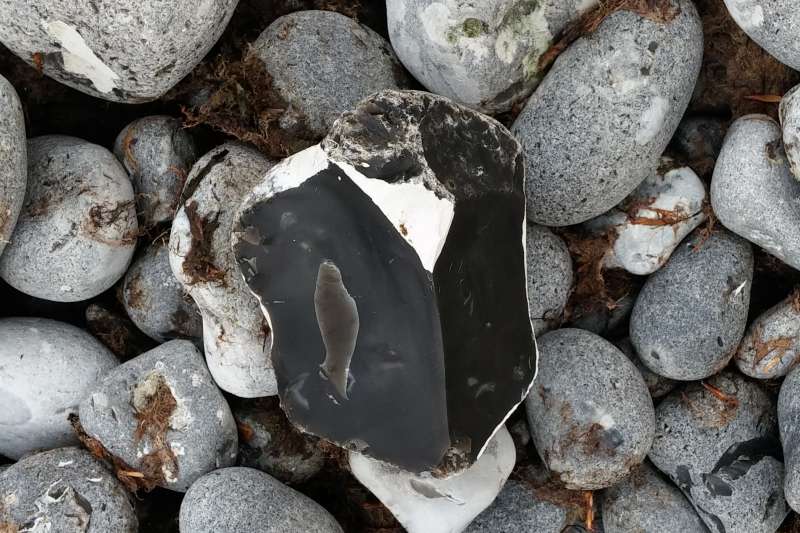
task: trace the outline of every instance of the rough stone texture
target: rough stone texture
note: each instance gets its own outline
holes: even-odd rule
[[[586,226],[593,232],[602,233],[612,231],[615,236],[613,246],[606,255],[604,263],[607,268],[623,268],[634,275],[649,275],[663,266],[682,240],[705,220],[706,215],[703,211],[706,194],[704,185],[695,173],[688,167],[675,168],[671,160],[662,157],[662,168],[652,176],[647,178],[616,208],[587,222]]]
[[[504,112],[528,96],[541,79],[539,59],[566,25],[595,4],[597,0],[546,0],[542,2],[527,0],[485,0],[481,2],[459,2],[435,0],[393,0],[386,3],[390,39],[397,54],[412,74],[429,90],[486,113]]]
[[[198,157],[193,139],[179,119],[167,116],[149,116],[134,121],[124,128],[117,137],[114,146],[114,154],[123,165],[130,176],[136,195],[136,203],[142,226],[148,229],[160,223],[171,221],[178,207],[181,193],[189,172]]]
[[[187,492],[180,509],[180,533],[237,533],[255,531],[262,533],[342,533],[342,529],[331,515],[314,501],[284,485],[267,474],[258,470],[240,467],[233,467],[214,471],[198,480]]]
[[[741,372],[749,376],[760,379],[771,379],[785,376],[794,368],[800,359],[800,300],[797,293],[793,293],[783,301],[758,316],[750,325],[736,353],[734,361]]]
[[[99,441],[113,455],[165,488],[183,492],[197,479],[215,469],[235,465],[237,449],[237,428],[229,407],[204,364],[201,354],[191,342],[175,339],[117,367],[91,389],[80,404],[80,421],[86,433]]]
[[[378,91],[405,87],[408,83],[405,73],[388,42],[372,30],[345,16],[331,11],[300,11],[278,18],[261,35],[253,46],[253,51],[263,63],[273,79],[273,86],[290,107],[281,120],[285,127],[307,129],[315,136],[323,137],[340,114],[353,108],[359,101]]]
[[[202,314],[205,354],[209,369],[220,388],[241,397],[256,397],[273,395],[278,392],[270,357],[272,340],[270,327],[255,297],[251,294],[240,273],[231,247],[230,238],[236,208],[250,189],[258,183],[273,163],[255,150],[239,144],[227,143],[206,154],[194,166],[187,180],[182,199],[182,205],[173,221],[170,239],[170,265],[175,276],[194,300]]]
[[[786,470],[786,475],[784,483],[784,496],[789,505],[796,511],[800,508],[800,448],[798,444],[800,440],[800,371],[796,369],[791,371],[782,384],[779,392],[777,414]]]
[[[706,533],[709,532],[691,504],[676,486],[666,479],[648,461],[634,468],[632,474],[622,482],[604,492],[602,500],[602,516],[605,533],[658,532]]]
[[[462,531],[471,521],[489,506],[501,490],[512,470],[516,459],[514,444],[508,431],[502,426],[486,447],[486,452],[469,468],[445,478],[437,478],[427,474],[415,475],[396,467],[352,451],[349,457],[350,468],[357,479],[374,494],[393,514],[408,533],[445,533]]]
[[[780,105],[779,112],[782,129],[784,149],[789,163],[790,168],[795,178],[800,180],[800,86],[796,86],[783,97]]]
[[[792,175],[782,145],[780,128],[774,120],[764,115],[748,115],[737,120],[729,129],[713,175],[710,194],[712,206],[719,220],[730,230],[751,241],[794,268],[800,269],[800,212],[796,207],[800,199],[800,183]]]
[[[289,421],[281,408],[277,397],[271,397],[255,400],[242,400],[232,409],[240,432],[238,465],[262,470],[282,482],[292,484],[305,482],[317,474],[322,468],[325,462],[325,454],[316,439],[300,432]]]
[[[729,12],[734,20],[748,36],[771,55],[786,65],[796,70],[800,70],[800,13],[795,2],[791,0],[724,0]]]
[[[572,261],[566,244],[563,239],[545,227],[529,223],[526,228],[526,271],[529,314],[537,336],[559,326],[563,317],[563,313],[573,286],[574,278]]]
[[[28,141],[28,182],[24,205],[12,238],[0,260],[0,277],[17,289],[31,296],[53,301],[70,302],[86,300],[105,291],[123,276],[133,255],[138,233],[133,189],[126,173],[114,156],[104,148],[73,137],[59,136],[42,136]]]
[[[18,96],[14,87],[0,74],[0,256],[10,239],[23,204],[25,194],[27,178],[27,151],[23,110]]]
[[[606,18],[595,32],[579,39],[560,55],[515,122],[513,130],[525,148],[527,166],[528,216],[532,221],[549,226],[562,226],[580,223],[606,212],[621,201],[647,177],[652,175],[689,102],[700,69],[703,40],[699,16],[691,0],[674,0],[674,4],[681,12],[670,22],[656,22],[629,11],[618,11]]]
[[[595,334],[577,329],[561,329],[546,334],[538,340],[539,355],[538,374],[526,403],[529,426],[537,451],[548,468],[570,489],[595,490],[616,484],[629,474],[631,468],[643,460],[652,443],[654,428],[653,404],[644,380],[629,359],[613,345]]]
[[[236,0],[195,1],[191,0],[97,0],[90,2],[71,0],[52,2],[48,0],[1,0],[0,13],[6,14],[0,21],[0,41],[22,59],[45,74],[69,86],[91,95],[113,101],[135,103],[158,98],[190,72],[212,47],[224,30],[237,4]]]
[[[634,364],[641,374],[653,399],[661,398],[670,392],[678,385],[677,381],[659,375],[651,371],[641,360],[637,354],[628,337],[614,343]]]
[[[12,533],[20,532],[85,533],[137,533],[138,522],[130,496],[120,482],[96,459],[88,452],[78,448],[66,447],[29,456],[0,472],[0,531]]]
[[[710,531],[717,533],[773,533],[790,511],[783,497],[784,466],[780,454],[774,403],[759,386],[732,372],[724,372],[703,383],[692,383],[666,397],[656,409],[656,436],[649,457],[656,467],[670,476],[693,504]]]
[[[713,375],[728,364],[744,334],[749,306],[753,274],[753,252],[748,242],[724,230],[719,230],[706,239],[698,230],[685,240],[663,268],[649,277],[639,294],[631,316],[630,327],[630,339],[643,363],[655,373],[675,380],[697,380]]]
[[[176,338],[198,340],[202,339],[202,320],[197,306],[174,275],[170,267],[168,242],[164,239],[158,239],[131,265],[126,274],[122,290],[123,304],[128,315],[138,328],[154,340],[161,342]]]
[[[68,415],[77,411],[78,405],[92,386],[107,372],[119,363],[108,350],[89,334],[71,325],[42,318],[7,318],[0,320],[0,403],[0,454],[15,459],[37,449],[47,449],[74,444],[78,442],[67,419]]]

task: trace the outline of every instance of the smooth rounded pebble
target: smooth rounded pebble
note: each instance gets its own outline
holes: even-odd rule
[[[795,70],[800,70],[800,11],[795,1],[791,0],[724,0],[730,14],[733,19],[748,36],[766,51],[781,62]]]
[[[647,178],[616,208],[587,222],[586,226],[595,233],[612,232],[613,246],[604,259],[605,268],[622,268],[635,275],[649,275],[663,266],[682,240],[707,218],[703,211],[706,194],[704,185],[697,175],[688,167],[674,167],[672,161],[662,158],[662,168],[652,176]]]
[[[11,240],[0,259],[0,277],[19,291],[38,298],[61,302],[74,302],[89,299],[107,290],[123,276],[132,258],[138,234],[133,188],[125,171],[109,150],[77,138],[64,136],[42,136],[28,141],[28,183],[25,202]]]
[[[480,2],[443,2],[439,0],[393,0],[386,2],[389,34],[394,49],[408,70],[429,90],[486,113],[504,112],[529,95],[541,79],[540,58],[550,47],[554,39],[566,25],[595,4],[597,0],[547,0],[540,2],[525,0],[484,0]]]
[[[563,313],[573,287],[574,277],[572,262],[566,242],[546,227],[528,223],[526,230],[526,272],[529,315],[537,336],[559,325],[563,317]]]
[[[47,449],[74,444],[78,441],[67,419],[70,414],[78,411],[78,404],[99,379],[118,364],[116,358],[98,341],[86,332],[71,325],[43,318],[7,318],[0,320],[0,418],[0,454],[15,459],[37,449]]]
[[[316,439],[299,431],[286,417],[276,396],[253,400],[242,400],[232,409],[240,432],[238,465],[262,470],[284,483],[293,484],[305,482],[320,472],[325,463],[325,454]]]
[[[123,165],[130,176],[136,196],[137,211],[144,228],[149,228],[172,219],[179,205],[180,196],[189,171],[199,156],[192,138],[179,119],[167,116],[150,116],[136,120],[125,127],[117,136],[114,146],[114,154]]]
[[[653,440],[654,424],[653,404],[644,380],[629,359],[611,343],[592,333],[577,329],[561,329],[546,334],[538,340],[539,358],[537,379],[525,402],[529,425],[536,449],[546,465],[569,489],[596,490],[616,484],[627,475],[632,467],[643,460]]]
[[[784,483],[784,496],[791,507],[796,511],[800,508],[800,448],[798,444],[800,440],[800,371],[796,369],[791,371],[783,382],[779,392],[777,413],[786,471],[786,475]]]
[[[734,361],[741,372],[749,376],[760,379],[771,379],[784,376],[792,370],[800,359],[800,295],[793,293],[784,300],[763,313],[751,323],[736,353]]]
[[[242,278],[231,247],[231,235],[236,207],[274,164],[256,150],[237,143],[226,143],[205,155],[194,165],[186,183],[181,206],[173,222],[169,243],[170,265],[173,273],[196,303],[202,314],[205,355],[209,369],[219,387],[230,393],[244,398],[277,395],[277,383],[270,359],[272,339],[270,327],[257,301]]]
[[[80,421],[86,433],[97,440],[112,454],[159,485],[177,491],[186,491],[196,479],[215,469],[235,465],[237,449],[237,428],[228,404],[214,382],[205,365],[201,354],[193,344],[184,340],[175,340],[166,343],[119,366],[109,373],[86,394],[80,405]]]
[[[758,385],[733,372],[724,372],[703,383],[692,383],[668,395],[656,408],[656,436],[649,457],[656,467],[671,478],[691,501],[710,531],[733,533],[774,533],[789,511],[783,496],[784,467],[780,454],[774,403]]]
[[[646,461],[634,469],[630,476],[621,483],[605,491],[602,498],[602,519],[605,533],[657,532],[708,533],[707,529],[692,505],[675,485],[668,480]]]
[[[628,337],[614,343],[634,364],[641,374],[653,399],[661,398],[670,392],[677,386],[679,382],[657,374],[651,371],[640,359]]]
[[[0,0],[0,42],[33,67],[62,83],[90,95],[112,101],[132,103],[148,101],[160,97],[187,75],[210,50],[224,30],[237,5],[238,0],[217,0],[199,3],[193,0],[104,0],[88,2],[81,0]]]
[[[800,269],[800,211],[795,207],[800,200],[800,182],[793,177],[782,145],[781,130],[776,122],[765,115],[749,115],[736,120],[729,129],[713,175],[710,195],[713,209],[719,220],[729,229],[756,244],[793,268]]]
[[[630,339],[643,363],[655,373],[676,380],[697,380],[713,375],[729,363],[744,333],[749,306],[753,274],[753,254],[751,246],[741,238],[721,229],[707,237],[697,230],[683,242],[664,267],[649,277],[638,296],[630,319]]]
[[[202,319],[197,306],[174,275],[170,267],[168,241],[160,239],[155,242],[137,259],[133,263],[126,274],[122,290],[123,304],[128,315],[138,328],[154,340],[161,342],[176,338],[201,340],[202,334]]]
[[[282,118],[282,125],[306,129],[314,136],[324,136],[340,114],[351,109],[364,98],[380,90],[404,88],[409,82],[389,43],[371,29],[341,14],[330,11],[300,11],[278,18],[263,32],[253,46],[253,52],[264,64],[272,79],[273,86],[290,107]]]
[[[242,467],[233,467],[214,471],[195,482],[186,494],[180,509],[180,533],[240,533],[244,532],[275,533],[342,533],[341,527],[328,512],[312,500],[288,487],[261,471]]]
[[[787,93],[782,99],[779,109],[780,120],[782,129],[782,137],[785,151],[791,171],[796,179],[800,180],[800,84]]]
[[[67,447],[28,456],[0,473],[0,530],[9,532],[54,533],[137,533],[138,523],[131,497],[124,487],[104,466],[87,451],[73,447]]]
[[[0,256],[9,241],[15,226],[24,201],[27,178],[27,150],[23,110],[18,96],[14,87],[0,74]]]
[[[528,218],[534,222],[549,226],[564,226],[580,223],[606,212],[620,202],[647,177],[655,174],[659,159],[675,131],[691,97],[700,68],[703,46],[701,21],[691,0],[673,0],[667,9],[669,22],[659,22],[625,10],[615,12],[606,18],[594,32],[577,40],[560,55],[513,125],[513,130],[525,148],[527,170]]]

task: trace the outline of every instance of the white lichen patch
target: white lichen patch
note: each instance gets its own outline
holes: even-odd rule
[[[43,22],[44,29],[47,33],[61,48],[64,69],[73,74],[89,79],[96,89],[103,93],[108,93],[117,87],[117,81],[121,78],[97,56],[87,44],[76,28],[62,21]]]
[[[741,1],[743,0],[729,0],[726,4],[732,17],[744,30],[761,27],[764,23],[764,13],[763,8],[759,5],[754,5],[751,0]]]
[[[665,97],[655,95],[651,99],[648,107],[641,116],[638,130],[635,139],[637,144],[642,145],[650,143],[662,130],[670,110],[669,102]]]

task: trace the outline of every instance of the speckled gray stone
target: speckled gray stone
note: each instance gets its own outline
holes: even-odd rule
[[[786,474],[784,484],[784,496],[791,507],[796,511],[800,508],[800,449],[798,445],[800,441],[800,369],[794,369],[788,375],[781,385],[778,401],[777,415],[786,468]]]
[[[147,455],[156,453],[160,464],[159,485],[177,491],[186,491],[193,482],[210,471],[235,464],[238,440],[236,425],[227,402],[215,384],[203,361],[202,355],[191,342],[174,339],[123,364],[107,374],[82,400],[79,412],[81,423],[86,433],[100,441],[109,452],[137,470],[149,474],[144,466]],[[157,433],[157,425],[139,426],[144,413],[152,421],[153,399],[161,397],[165,386],[175,405],[169,411],[168,425],[163,435]],[[164,458],[171,454],[174,460]]]
[[[579,39],[560,55],[511,128],[525,147],[527,168],[528,215],[531,221],[550,226],[562,226],[580,223],[607,211],[620,202],[648,176],[652,175],[689,102],[700,69],[703,41],[700,19],[691,0],[672,0],[681,12],[669,22],[656,22],[629,11],[618,11],[606,18],[595,32]]]
[[[24,205],[11,240],[0,259],[0,277],[17,289],[31,296],[53,301],[70,302],[86,300],[104,292],[123,276],[133,255],[138,233],[133,191],[129,178],[120,164],[107,149],[77,138],[62,136],[42,136],[28,141],[28,182]]]
[[[86,332],[71,325],[42,318],[8,318],[0,320],[0,424],[0,454],[15,459],[37,449],[47,449],[79,443],[67,419],[68,415],[77,411],[78,404],[99,379],[118,364],[116,358],[98,341]]]
[[[675,485],[665,478],[648,462],[646,461],[634,469],[630,476],[621,483],[605,491],[602,498],[603,524],[606,533],[655,533],[664,532],[697,533],[708,533],[707,529],[692,505]]]
[[[653,399],[661,398],[673,390],[678,385],[677,381],[659,375],[653,372],[643,363],[636,353],[634,348],[629,338],[625,338],[614,343],[634,364],[641,374]]]
[[[62,83],[91,95],[113,101],[135,103],[158,98],[190,72],[210,50],[224,30],[237,4],[237,0],[144,0],[98,0],[87,2],[80,0],[0,0],[0,42],[25,61]]]
[[[137,533],[138,523],[130,496],[121,483],[96,459],[88,452],[80,448],[67,447],[28,456],[0,473],[0,530],[12,532],[61,533]]]
[[[526,239],[527,287],[529,314],[537,336],[560,325],[565,307],[573,286],[574,278],[573,267],[568,248],[564,240],[545,227],[528,223],[526,230]]]
[[[668,395],[656,409],[656,436],[649,457],[656,467],[668,474],[694,505],[700,516],[713,533],[774,533],[789,511],[783,496],[784,465],[780,457],[780,444],[777,438],[777,423],[774,403],[759,386],[732,372],[724,372],[708,380],[706,384],[692,383]]]
[[[270,359],[272,338],[269,325],[258,303],[241,276],[230,242],[236,207],[274,164],[254,149],[235,143],[226,143],[206,154],[193,167],[185,186],[182,204],[172,224],[170,239],[170,265],[175,276],[196,303],[202,314],[205,354],[209,369],[219,387],[228,392],[244,398],[277,395],[277,386]],[[203,229],[203,239],[197,239],[192,236],[192,224]]]
[[[26,187],[27,175],[27,151],[23,110],[17,94],[14,87],[0,74],[0,256],[10,238],[23,204]]]
[[[300,11],[278,18],[261,35],[253,46],[253,51],[263,63],[273,79],[273,86],[290,107],[281,119],[284,126],[299,125],[315,136],[323,137],[340,114],[351,109],[364,98],[383,89],[396,89],[408,86],[407,78],[389,43],[372,30],[341,14],[330,11]]]
[[[529,95],[541,79],[539,59],[566,25],[595,4],[597,0],[484,0],[480,2],[457,2],[437,0],[391,0],[386,2],[389,34],[394,49],[409,71],[429,90],[486,113],[504,112]]]
[[[733,19],[748,36],[771,55],[788,66],[796,70],[800,70],[800,11],[795,1],[791,0],[724,0],[730,14]]]
[[[745,331],[753,274],[753,252],[749,243],[721,228],[704,241],[702,233],[696,231],[685,240],[662,269],[650,276],[640,292],[631,315],[630,326],[630,339],[643,363],[655,373],[676,380],[691,380],[702,379],[716,373],[730,361]]]
[[[800,305],[794,293],[784,300],[758,316],[750,325],[735,355],[734,361],[741,372],[749,376],[760,379],[770,379],[786,376],[796,365],[800,357]]]
[[[538,374],[533,387],[525,402],[529,425],[536,448],[547,467],[556,474],[569,489],[595,490],[610,486],[622,480],[634,466],[643,460],[652,443],[654,428],[653,404],[644,380],[629,359],[613,345],[595,334],[580,329],[561,329],[546,334],[538,340],[539,355]]]
[[[262,533],[342,533],[341,527],[328,512],[312,500],[284,485],[267,474],[258,470],[240,467],[234,467],[215,471],[199,479],[188,491],[181,506],[180,517],[180,533],[239,533],[252,531]]]
[[[241,401],[233,407],[233,413],[240,431],[238,465],[262,470],[282,482],[291,484],[302,483],[319,473],[325,462],[325,454],[315,438],[301,432],[290,423],[280,406],[276,397]]]
[[[202,319],[197,306],[174,275],[170,267],[168,243],[165,239],[157,239],[131,266],[126,274],[122,290],[123,304],[128,315],[138,328],[154,340],[161,342],[171,339],[180,338],[200,341],[202,337]]]
[[[784,95],[779,108],[779,112],[782,130],[782,135],[785,151],[791,171],[796,179],[800,180],[800,84]]]
[[[712,206],[719,220],[729,229],[756,244],[792,267],[800,270],[800,211],[796,208],[800,199],[800,184],[792,175],[782,145],[780,128],[774,120],[764,115],[749,115],[739,119],[731,125],[714,171],[710,193]]]
[[[136,120],[125,127],[118,136],[114,145],[114,154],[123,165],[131,178],[136,195],[137,210],[144,228],[150,228],[157,224],[171,221],[179,205],[180,195],[189,172],[198,157],[194,142],[188,131],[184,129],[180,120],[169,116],[150,116]]]

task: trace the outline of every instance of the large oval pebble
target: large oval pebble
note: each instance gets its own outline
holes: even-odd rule
[[[0,76],[0,255],[10,239],[23,204],[25,194],[27,177],[27,151],[23,110],[17,94],[13,87],[4,77]]]

